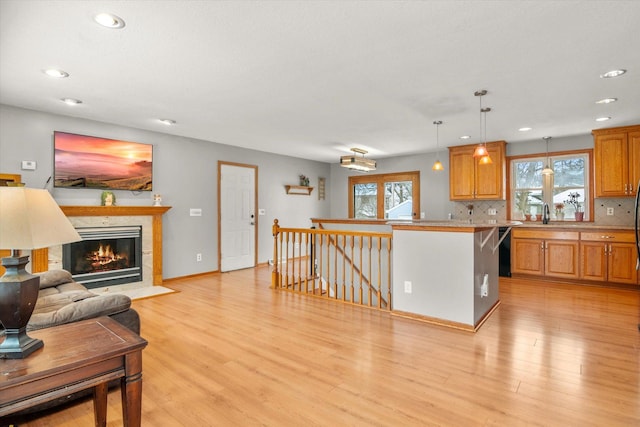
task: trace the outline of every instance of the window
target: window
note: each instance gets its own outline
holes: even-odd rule
[[[549,155],[549,164],[554,171],[554,175],[542,175],[542,171],[548,162],[546,156],[512,158],[510,162],[511,188],[511,219],[523,219],[524,214],[542,214],[544,202],[549,205],[551,218],[557,220],[574,220],[575,207],[567,203],[570,193],[579,193],[580,208],[585,214],[585,220],[589,220],[591,193],[589,187],[589,175],[591,160],[589,152],[573,152],[563,154]],[[560,204],[564,204],[564,208],[560,210],[555,207]]]
[[[419,217],[419,171],[401,173],[358,176],[349,176],[349,217],[365,219],[411,219]]]

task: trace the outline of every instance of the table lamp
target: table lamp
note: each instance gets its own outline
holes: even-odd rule
[[[18,359],[24,358],[43,346],[42,340],[30,338],[26,332],[28,322],[33,312],[38,297],[40,277],[32,275],[24,269],[30,257],[20,255],[20,250],[29,250],[82,240],[78,233],[47,190],[33,189],[22,187],[0,187],[0,249],[11,249],[11,256],[2,258],[2,265],[7,270],[0,280],[0,321],[5,330],[5,339],[0,345],[0,358]]]

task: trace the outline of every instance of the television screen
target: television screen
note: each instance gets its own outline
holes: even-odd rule
[[[152,145],[54,131],[54,186],[60,188],[92,188],[110,190],[152,191]]]

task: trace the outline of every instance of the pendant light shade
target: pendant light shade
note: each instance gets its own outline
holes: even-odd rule
[[[473,94],[479,98],[480,108],[480,133],[482,137],[482,142],[475,148],[474,152],[473,157],[479,159],[479,164],[484,165],[491,164],[492,162],[487,149],[486,144],[486,113],[491,111],[491,108],[482,108],[482,96],[487,94],[487,90],[479,90]],[[482,126],[484,121],[484,127]]]
[[[436,139],[437,149],[436,160],[432,168],[433,171],[442,171],[444,170],[444,166],[442,164],[439,159],[439,125],[443,123],[442,121],[434,121],[433,124],[436,125]]]
[[[546,136],[542,138],[544,139],[546,143],[546,151],[547,163],[545,167],[542,171],[542,175],[553,175],[554,173],[553,169],[550,166],[549,154],[548,147],[549,141],[551,138],[550,136]]]

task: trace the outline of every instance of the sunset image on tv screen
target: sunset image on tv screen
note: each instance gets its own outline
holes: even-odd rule
[[[137,191],[152,191],[152,145],[87,136],[61,132],[54,132],[54,177],[55,187],[113,189]]]

